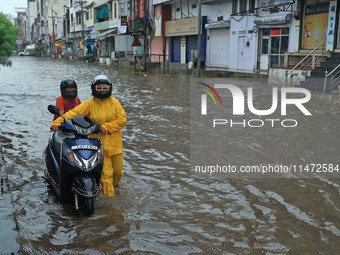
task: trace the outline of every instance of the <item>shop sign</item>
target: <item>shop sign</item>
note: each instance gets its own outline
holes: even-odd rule
[[[170,21],[166,21],[165,24],[165,36],[168,37],[178,36],[189,35],[197,35],[198,33],[198,17],[194,17],[192,18],[188,18]]]
[[[259,16],[255,18],[254,23],[257,24],[283,24],[291,21],[292,17],[292,15],[290,14],[284,14],[286,15],[271,16],[267,16],[263,17]]]
[[[159,5],[155,7],[155,36],[162,36],[162,10],[161,5]]]
[[[268,7],[272,7],[278,5],[291,4],[295,2],[292,0],[260,0],[259,3],[259,7],[261,8]]]
[[[181,63],[184,64],[186,63],[186,38],[187,37],[183,36],[181,38]]]
[[[271,29],[271,35],[273,36],[277,36],[281,34],[281,29]]]
[[[121,16],[121,24],[119,25],[123,26],[127,26],[127,16]]]
[[[329,51],[333,51],[334,47],[334,39],[335,29],[336,11],[337,2],[336,0],[332,0],[330,1],[329,12],[328,24],[327,35],[327,41],[326,50]]]

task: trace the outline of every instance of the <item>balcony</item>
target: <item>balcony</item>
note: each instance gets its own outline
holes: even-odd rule
[[[115,28],[117,28],[119,24],[119,22],[120,21],[116,20],[111,21],[113,20],[109,21],[104,21],[99,23],[95,23],[94,25],[94,29],[97,31],[110,29]]]

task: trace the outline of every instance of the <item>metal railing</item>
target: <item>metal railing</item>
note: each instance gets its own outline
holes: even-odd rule
[[[331,79],[329,84],[330,86],[330,94],[332,94],[332,92],[333,88],[340,85],[340,63],[338,66],[333,69],[329,74],[328,71],[325,71],[325,74],[324,85],[323,91],[324,95],[326,91],[327,81],[330,76],[330,80]]]
[[[117,56],[116,58],[118,61],[117,63],[119,67],[119,61],[123,61],[127,61],[133,65],[132,69],[129,68],[131,71],[134,70],[135,74],[142,73],[150,72],[151,68],[152,70],[157,69],[162,70],[164,74],[169,71],[168,55],[158,54],[150,54],[146,57],[145,55],[141,54],[125,54],[122,56]]]
[[[311,70],[315,69],[316,65],[322,62],[324,58],[324,45],[326,41],[325,39],[310,52],[300,61],[291,69],[286,71],[286,87],[288,83],[288,76],[290,79],[291,85],[292,83],[292,77],[297,74],[293,74],[293,71],[296,70]],[[322,50],[321,55],[316,53],[315,53],[322,45]]]

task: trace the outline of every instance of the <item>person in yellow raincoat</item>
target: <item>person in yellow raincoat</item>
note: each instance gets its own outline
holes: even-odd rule
[[[87,100],[78,106],[69,111],[63,115],[66,120],[68,120],[81,115],[89,118],[101,126],[100,133],[91,135],[92,138],[97,137],[101,139],[103,148],[104,158],[101,182],[104,194],[114,197],[114,186],[118,186],[123,173],[123,148],[121,130],[126,125],[126,115],[125,111],[118,100],[111,96],[112,90],[112,84],[108,77],[104,75],[97,75],[94,79],[91,85],[93,98]],[[63,117],[58,117],[52,124],[52,128],[55,132],[63,121]]]

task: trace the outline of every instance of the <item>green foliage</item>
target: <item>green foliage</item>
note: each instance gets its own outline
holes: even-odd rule
[[[16,41],[17,35],[17,30],[8,17],[4,14],[0,12],[0,65],[7,66],[11,66],[12,62],[9,58],[12,54],[15,48]]]
[[[41,56],[42,54],[42,46],[38,45],[36,45],[34,49],[34,51],[37,56]]]

